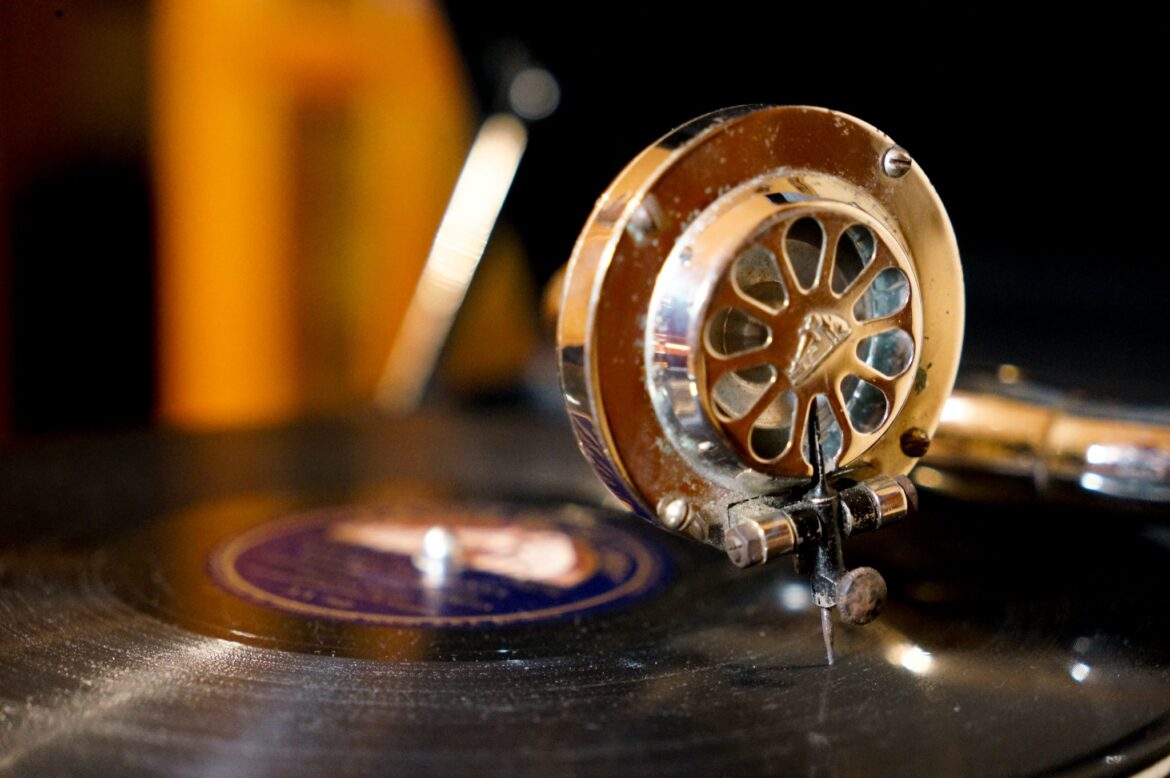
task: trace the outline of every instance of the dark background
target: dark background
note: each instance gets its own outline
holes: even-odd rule
[[[673,126],[703,112],[740,103],[818,104],[853,114],[886,131],[926,169],[952,216],[964,261],[969,300],[965,364],[1012,361],[1052,379],[1127,399],[1165,402],[1170,366],[1163,338],[1169,271],[1163,237],[1164,127],[1151,115],[1165,96],[1162,27],[1133,7],[1112,4],[1073,14],[1064,7],[1025,12],[1019,5],[710,3],[698,12],[668,3],[508,4],[452,2],[447,12],[484,111],[497,107],[501,67],[519,52],[548,67],[560,81],[563,99],[556,114],[536,125],[504,217],[519,230],[539,282],[564,262],[595,198],[631,156]],[[23,111],[49,109],[36,99],[71,63],[54,53],[55,25],[86,24],[85,4],[19,1],[0,8],[0,338],[0,371],[0,435],[148,424],[154,404],[153,224],[145,54],[150,8],[144,1],[117,0],[108,4],[126,22],[109,55],[116,66],[97,78],[123,96],[116,137],[87,148],[84,133],[70,128],[86,117],[63,113],[55,131],[81,140],[42,166],[22,153]]]
[[[711,5],[711,14],[700,16],[663,4],[590,4],[590,12],[547,9],[503,17],[484,4],[453,4],[449,11],[483,95],[499,40],[517,39],[556,74],[565,90],[561,109],[535,136],[509,212],[524,225],[535,252],[565,256],[589,203],[579,193],[599,193],[626,160],[673,125],[716,108],[752,102],[823,105],[854,114],[885,130],[923,162],[947,203],[966,251],[982,253],[1019,252],[1034,256],[1083,257],[1094,252],[1066,220],[1085,221],[1068,207],[1123,193],[1149,174],[1145,160],[1134,160],[1159,133],[1140,120],[1139,83],[1153,81],[1155,72],[1132,36],[1139,32],[1140,19],[1110,19],[1099,11],[1077,18],[1062,14],[1043,21],[1015,19],[1009,12],[985,7],[934,9],[928,4],[902,6],[821,4]]]
[[[483,94],[492,94],[488,78],[499,40],[518,40],[555,73],[564,89],[560,111],[536,126],[506,214],[522,232],[539,271],[546,275],[565,260],[594,199],[632,156],[673,126],[713,109],[743,103],[814,104],[854,114],[883,130],[909,151],[932,179],[952,218],[963,257],[968,296],[965,365],[1015,362],[1044,378],[1127,399],[1166,403],[1170,361],[1163,338],[1170,266],[1161,238],[1166,220],[1158,182],[1165,177],[1164,127],[1149,114],[1162,96],[1165,42],[1157,40],[1154,20],[1123,4],[1096,4],[1086,11],[1029,10],[1025,4],[881,3],[711,3],[700,14],[668,3],[596,3],[564,7],[534,6],[521,13],[498,14],[490,4],[453,3],[449,12]]]

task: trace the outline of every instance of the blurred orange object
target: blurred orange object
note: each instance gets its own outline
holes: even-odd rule
[[[159,0],[154,19],[154,93],[159,204],[159,413],[162,421],[191,427],[267,423],[368,402],[457,176],[471,131],[468,91],[445,22],[431,2],[306,3],[295,0]]]

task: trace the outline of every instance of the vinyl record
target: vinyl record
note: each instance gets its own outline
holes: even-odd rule
[[[390,424],[365,419],[211,437],[138,436],[45,448],[0,467],[5,504],[0,574],[0,768],[23,774],[87,773],[209,775],[372,772],[402,774],[668,774],[929,775],[1132,774],[1158,764],[1170,751],[1170,596],[1162,580],[1170,549],[1165,531],[1127,526],[1124,519],[1029,506],[998,509],[925,499],[921,516],[849,544],[850,562],[879,565],[890,583],[890,603],[877,623],[840,630],[838,664],[826,667],[817,614],[805,583],[783,559],[745,575],[712,550],[674,539],[623,514],[590,507],[592,483],[558,420],[440,416]]]

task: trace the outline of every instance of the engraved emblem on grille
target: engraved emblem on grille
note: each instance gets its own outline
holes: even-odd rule
[[[798,333],[798,343],[794,357],[786,369],[785,374],[794,386],[801,383],[822,364],[835,348],[847,339],[851,331],[847,323],[840,317],[830,313],[814,313],[806,315],[800,326]]]

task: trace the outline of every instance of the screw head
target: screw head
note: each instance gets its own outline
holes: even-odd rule
[[[886,584],[880,573],[871,567],[859,567],[847,572],[837,584],[836,604],[842,619],[851,624],[864,625],[876,619],[887,599],[888,592]]]
[[[907,174],[911,168],[912,164],[912,159],[908,153],[902,148],[897,146],[892,146],[883,155],[881,161],[882,171],[888,176],[894,178],[899,178]]]
[[[631,215],[626,227],[627,232],[636,244],[640,246],[658,232],[664,221],[661,209],[653,194],[646,197],[635,209]]]

